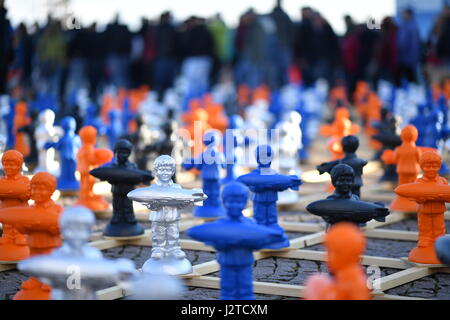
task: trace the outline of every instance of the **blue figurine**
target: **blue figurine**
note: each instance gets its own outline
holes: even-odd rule
[[[108,112],[109,125],[108,123],[106,130],[106,134],[108,138],[109,146],[109,147],[112,151],[116,142],[122,135],[122,129],[119,118],[120,118],[120,114],[118,110],[114,109],[113,109]]]
[[[253,251],[263,248],[270,243],[279,242],[283,240],[283,235],[282,231],[255,224],[253,220],[243,216],[242,212],[246,207],[248,199],[248,190],[243,184],[236,182],[232,182],[224,187],[222,193],[222,201],[226,209],[227,217],[223,219],[193,227],[188,230],[187,234],[194,239],[204,242],[208,245],[213,246],[217,252],[217,260],[220,265],[221,291],[220,299],[225,300],[254,300],[252,276],[252,267],[254,262]]]
[[[224,139],[224,143],[226,166],[226,176],[221,180],[221,184],[226,184],[232,182],[236,180],[236,165],[237,159],[235,151],[238,146],[238,140],[236,136],[232,131],[227,130]]]
[[[195,207],[193,214],[194,216],[200,218],[218,218],[225,215],[225,211],[220,200],[220,167],[224,168],[224,163],[223,154],[218,151],[216,146],[218,139],[214,130],[210,130],[204,134],[203,141],[207,149],[194,159],[189,159],[189,162],[183,164],[183,168],[187,170],[194,168],[200,171],[203,184],[202,189],[208,198],[203,202],[203,206]]]
[[[254,218],[258,224],[267,226],[275,230],[279,230],[284,233],[282,241],[270,244],[265,248],[272,249],[279,249],[289,246],[289,241],[283,230],[278,224],[277,208],[278,192],[289,189],[298,190],[302,182],[296,175],[280,175],[270,167],[272,162],[273,155],[272,148],[268,145],[261,145],[256,148],[256,156],[258,168],[245,175],[238,177],[237,181],[243,183],[248,186],[253,193],[252,197]]]
[[[61,126],[64,130],[64,134],[58,142],[47,142],[44,147],[47,149],[54,148],[59,151],[60,155],[61,172],[57,180],[57,188],[62,191],[70,191],[79,190],[80,186],[75,176],[76,166],[77,166],[76,159],[77,152],[81,145],[81,142],[79,136],[75,134],[76,122],[74,118],[70,116],[66,116],[61,121]]]
[[[97,131],[98,135],[102,136],[105,135],[106,131],[106,127],[98,116],[98,108],[96,104],[92,103],[90,103],[86,110],[86,114],[84,119],[83,126],[93,126]]]
[[[122,131],[124,134],[128,134],[129,130],[128,129],[130,121],[131,121],[136,118],[136,113],[134,113],[131,109],[131,107],[129,98],[125,98],[123,101],[121,116],[122,124]]]

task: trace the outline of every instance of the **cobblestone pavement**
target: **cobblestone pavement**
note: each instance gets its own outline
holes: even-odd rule
[[[303,285],[308,277],[317,272],[327,272],[327,266],[323,262],[303,260],[270,257],[255,261],[253,275],[254,281]],[[385,292],[390,294],[431,299],[450,299],[450,274],[437,273],[389,290]],[[416,242],[378,239],[369,239],[365,255],[399,258],[407,256],[408,252],[415,246]],[[139,269],[150,256],[150,247],[130,246],[121,246],[103,251],[105,258],[117,258],[122,257],[132,259]],[[10,299],[20,287],[20,283],[28,277],[16,270],[12,271],[0,272],[0,299]],[[211,300],[218,299],[220,295],[219,290],[202,288],[188,287],[182,299],[189,300]],[[186,250],[187,258],[195,265],[210,261],[215,259],[215,253],[199,251]],[[382,227],[391,229],[415,231],[417,227],[413,218]],[[295,300],[296,298],[272,295],[255,294],[257,300],[275,300],[280,299]],[[381,268],[381,277],[400,271],[395,269]],[[324,245],[314,245],[305,249],[324,251]],[[293,239],[306,234],[287,232],[288,238]],[[293,220],[293,212],[281,214],[288,220]],[[107,220],[100,220],[97,227],[99,231]],[[209,274],[209,276],[219,277],[219,272]],[[186,234],[182,233],[181,238],[188,238]]]

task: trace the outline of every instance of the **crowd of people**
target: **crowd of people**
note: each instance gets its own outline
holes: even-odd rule
[[[0,89],[0,95],[19,88],[22,95],[29,95],[38,92],[49,92],[61,99],[74,89],[82,87],[88,88],[91,97],[95,98],[107,84],[121,88],[133,88],[146,85],[160,94],[174,85],[175,78],[180,75],[185,79],[194,95],[205,91],[225,74],[232,75],[236,85],[245,84],[253,88],[265,83],[274,90],[294,79],[300,79],[307,87],[320,78],[326,79],[330,85],[343,81],[352,92],[358,80],[365,80],[375,85],[380,78],[401,85],[403,79],[413,82],[422,81],[439,82],[450,75],[450,7],[444,7],[426,43],[420,39],[418,26],[411,9],[404,10],[398,21],[392,17],[385,17],[379,29],[368,26],[366,22],[357,24],[349,15],[344,17],[347,31],[339,37],[321,13],[309,7],[301,8],[301,21],[293,21],[283,9],[280,0],[269,14],[259,14],[250,9],[243,13],[236,28],[228,27],[219,14],[209,19],[194,16],[177,24],[169,11],[152,20],[143,17],[140,30],[131,32],[118,16],[102,30],[95,22],[87,27],[67,28],[59,21],[50,17],[44,26],[34,25],[30,27],[22,23],[14,27],[9,22],[6,9],[0,0]]]

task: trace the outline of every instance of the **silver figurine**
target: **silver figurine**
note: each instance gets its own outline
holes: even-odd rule
[[[38,278],[44,283],[52,286],[51,300],[97,300],[97,295],[96,291],[112,285],[117,285],[122,288],[131,299],[172,299],[179,296],[183,292],[183,287],[178,280],[163,274],[156,275],[151,278],[143,276],[136,270],[133,262],[128,259],[122,259],[112,260],[103,258],[100,250],[89,246],[88,243],[95,220],[93,213],[84,207],[79,206],[66,209],[60,219],[60,225],[64,241],[63,245],[49,255],[40,255],[21,261],[18,265],[19,270]],[[158,286],[164,286],[165,290],[161,290]]]
[[[149,187],[139,188],[129,192],[127,196],[131,199],[141,203],[151,210],[149,219],[152,223],[152,246],[151,257],[144,264],[142,268],[142,272],[151,274],[160,273],[164,273],[172,275],[178,275],[187,274],[192,272],[192,266],[179,244],[179,231],[180,209],[194,205],[202,205],[202,203],[207,197],[201,189],[184,189],[179,185],[174,183],[172,179],[176,169],[176,163],[174,159],[167,155],[160,155],[154,162],[154,167],[153,172],[156,176],[156,182]]]

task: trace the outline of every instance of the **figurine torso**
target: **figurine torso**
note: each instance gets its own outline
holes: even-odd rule
[[[172,222],[176,221],[180,219],[180,213],[177,207],[166,206],[162,206],[158,211],[151,211],[150,214],[149,220],[153,222]],[[170,181],[167,186],[167,188],[182,189],[182,187],[172,181]],[[154,184],[161,186],[164,186],[158,181]]]

